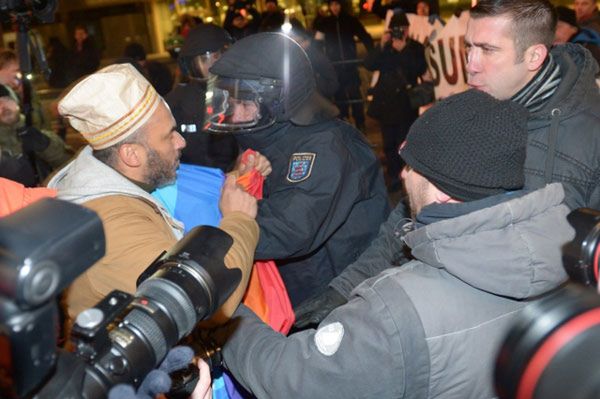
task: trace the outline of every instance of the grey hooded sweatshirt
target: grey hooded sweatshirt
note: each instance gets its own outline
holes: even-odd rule
[[[172,217],[162,203],[114,169],[95,158],[91,146],[86,146],[80,152],[70,163],[60,170],[52,177],[47,186],[58,190],[58,198],[64,200],[78,204],[82,204],[95,199],[117,195],[121,195],[138,198],[148,203],[158,211],[171,228],[175,238],[180,239],[183,235],[183,224]]]
[[[542,189],[508,201],[461,216],[429,224],[406,234],[405,240],[416,259],[400,267],[393,267],[359,285],[353,292],[349,302],[333,311],[315,330],[308,330],[285,337],[273,331],[242,305],[237,312],[238,320],[226,332],[229,336],[222,353],[226,365],[240,382],[260,398],[431,398],[460,399],[493,397],[492,370],[498,346],[517,315],[566,280],[561,259],[561,246],[573,238],[574,232],[566,220],[568,209],[563,203],[564,193],[561,184],[552,184]]]

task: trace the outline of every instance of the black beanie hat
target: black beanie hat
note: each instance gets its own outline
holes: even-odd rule
[[[498,100],[483,92],[476,90],[469,90],[440,101],[415,121],[400,152],[401,156],[407,164],[445,193],[456,199],[463,201],[470,201],[505,192],[522,188],[524,184],[524,166],[527,138],[527,110],[520,105],[509,100]]]

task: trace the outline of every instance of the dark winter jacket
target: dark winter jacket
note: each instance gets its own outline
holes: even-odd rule
[[[275,259],[294,305],[326,288],[329,281],[355,260],[376,235],[378,227],[385,219],[389,212],[387,194],[378,160],[361,133],[345,122],[336,119],[310,126],[295,126],[288,122],[279,123],[262,131],[235,135],[242,149],[251,148],[260,152],[270,160],[273,171],[265,181],[264,198],[259,204],[257,220],[261,228],[260,238],[256,253],[256,259]]]
[[[357,61],[357,51],[354,37],[357,37],[364,45],[369,52],[373,49],[373,43],[371,37],[359,20],[343,11],[341,11],[337,17],[333,15],[323,18],[315,28],[324,34],[324,42],[325,54],[334,64],[340,82],[360,82],[357,69],[358,65]]]
[[[600,92],[595,80],[598,66],[590,53],[578,45],[572,44],[555,46],[552,50],[552,55],[561,68],[561,83],[545,107],[531,115],[528,122],[528,144],[525,166],[526,188],[539,188],[550,182],[562,182],[565,188],[567,205],[572,209],[580,207],[600,208]]]
[[[378,46],[365,60],[365,67],[370,70],[379,70],[380,74],[377,84],[372,90],[373,98],[368,111],[369,115],[384,124],[403,124],[409,126],[418,116],[418,110],[411,108],[407,90],[407,86],[415,86],[419,77],[426,73],[427,67],[423,45],[409,38],[405,48],[399,53],[389,44],[382,48]]]
[[[221,351],[225,363],[239,382],[259,398],[345,398],[478,399],[495,397],[493,386],[493,368],[498,346],[516,317],[566,280],[559,248],[573,238],[573,230],[566,220],[568,209],[562,204],[563,190],[558,183],[529,194],[457,217],[429,224],[406,234],[405,239],[416,260],[401,267],[390,268],[356,288],[347,304],[336,309],[321,322],[317,330],[306,330],[286,337],[272,330],[242,305],[236,312],[238,324]]]
[[[85,75],[93,73],[100,65],[100,53],[97,48],[92,37],[88,37],[83,42],[81,50],[78,50],[76,45],[74,46],[69,63],[69,81],[72,82]]]

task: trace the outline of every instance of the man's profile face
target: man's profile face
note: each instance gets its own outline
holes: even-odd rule
[[[176,171],[179,165],[179,159],[181,155],[181,151],[185,146],[185,141],[181,135],[175,130],[175,122],[169,109],[161,102],[153,115],[146,124],[146,140],[144,144],[146,152],[146,177],[144,182],[154,187],[159,187],[174,182],[176,177]]]
[[[526,63],[519,59],[512,32],[514,28],[508,16],[499,16],[495,17],[486,17],[469,20],[465,37],[465,41],[467,52],[467,63],[468,85],[473,88],[483,91],[501,100],[509,99],[528,83],[533,75],[528,69]]]
[[[7,86],[16,91],[18,91],[20,87],[21,83],[21,75],[20,68],[18,62],[14,61],[9,61],[0,71],[0,83]]]
[[[573,4],[577,20],[579,21],[587,19],[592,16],[593,12],[597,9],[595,0],[574,0]]]
[[[401,173],[401,177],[403,181],[405,191],[408,197],[411,214],[413,220],[419,212],[423,209],[422,208],[434,202],[434,201],[430,199],[429,190],[431,183],[424,177],[409,166],[405,166]]]

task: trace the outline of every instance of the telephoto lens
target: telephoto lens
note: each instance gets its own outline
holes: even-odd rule
[[[150,370],[156,367],[174,345],[191,332],[198,322],[211,316],[233,292],[241,279],[241,270],[227,268],[224,264],[224,256],[232,244],[231,237],[217,228],[202,226],[193,229],[169,251],[158,258],[138,279],[138,289],[132,300],[129,295],[119,291],[115,291],[94,307],[83,312],[78,316],[72,332],[78,355],[84,358],[89,365],[83,384],[84,397],[91,398],[105,397],[110,387],[120,383],[138,384]]]

